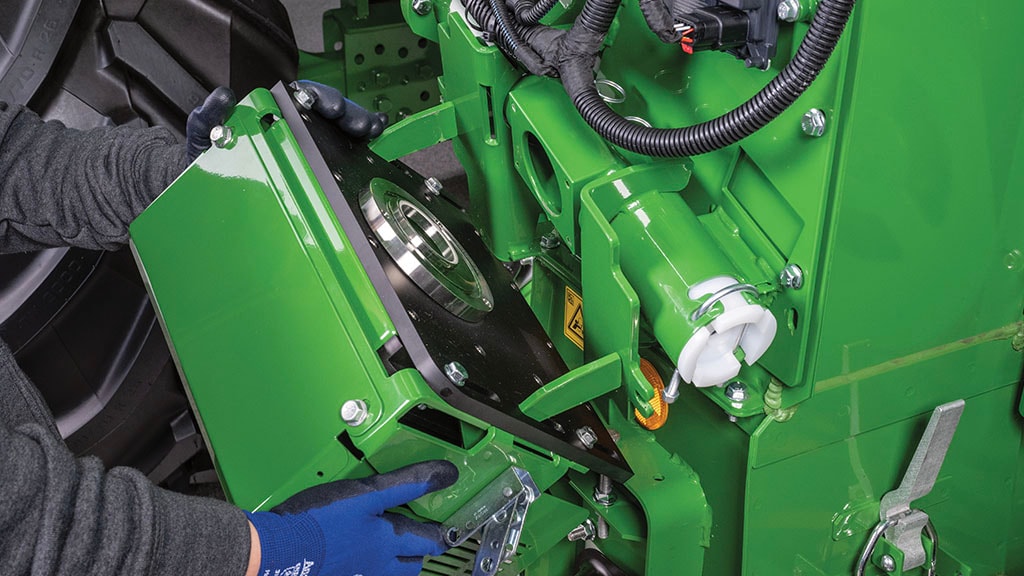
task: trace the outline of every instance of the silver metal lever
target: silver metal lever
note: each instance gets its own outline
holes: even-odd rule
[[[445,542],[450,546],[460,545],[473,535],[480,533],[480,547],[475,558],[472,576],[494,576],[502,562],[509,561],[516,552],[529,506],[541,493],[527,471],[514,467],[500,475],[444,523]]]
[[[935,483],[966,403],[961,399],[937,407],[933,412],[926,429],[910,462],[899,487],[883,496],[880,505],[880,522],[863,552],[854,574],[861,575],[881,533],[904,554],[903,571],[910,570],[924,565],[928,559],[922,543],[922,532],[926,532],[934,546],[928,574],[934,573],[937,538],[926,512],[910,508],[912,502],[930,493]]]

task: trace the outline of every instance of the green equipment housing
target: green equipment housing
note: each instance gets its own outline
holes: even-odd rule
[[[132,244],[228,497],[243,508],[266,509],[311,484],[387,471],[432,458],[448,459],[461,469],[457,485],[414,502],[407,513],[443,524],[452,550],[425,563],[424,574],[747,576],[882,574],[988,576],[1024,573],[1024,405],[1021,400],[1024,325],[1024,64],[1009,46],[1024,7],[1014,4],[909,3],[841,0],[625,0],[545,2],[406,0],[348,5],[325,15],[325,53],[303,55],[299,74],[337,87],[364,108],[390,116],[391,126],[370,143],[354,139],[301,104],[304,95],[282,84],[244,97],[207,151],[132,226]],[[450,140],[468,180],[468,199],[452,194],[429,174],[416,174],[399,157]],[[836,46],[819,72],[802,76],[830,33]]]

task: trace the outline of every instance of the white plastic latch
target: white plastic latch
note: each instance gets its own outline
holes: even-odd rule
[[[699,387],[721,386],[738,375],[741,365],[736,356],[737,348],[743,351],[744,361],[749,365],[755,363],[769,347],[776,334],[777,322],[772,313],[762,306],[749,303],[742,293],[750,286],[738,283],[733,277],[721,276],[702,281],[689,289],[688,295],[693,301],[709,295],[694,321],[710,309],[711,305],[718,303],[724,308],[723,312],[707,325],[698,329],[681,350],[677,364],[679,375],[685,381]]]

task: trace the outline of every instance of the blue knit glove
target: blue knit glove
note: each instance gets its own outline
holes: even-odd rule
[[[299,493],[268,512],[246,513],[258,533],[261,550],[259,576],[416,576],[420,572],[424,555],[442,555],[446,550],[440,525],[433,523],[421,523],[401,515],[384,511],[454,484],[458,476],[458,468],[448,461],[428,461],[403,468],[390,473],[357,480],[342,480],[313,487]]]
[[[236,104],[236,99],[232,89],[225,87],[218,87],[208,95],[203,104],[193,110],[188,117],[186,124],[186,152],[188,163],[192,162],[203,152],[209,149],[211,145],[210,134],[213,128],[224,123]]]
[[[332,87],[308,80],[299,80],[288,85],[296,92],[296,100],[300,107],[314,112],[324,118],[332,121],[348,135],[358,138],[377,138],[387,126],[387,115],[382,113],[372,113],[356,103],[344,97],[341,92]]]

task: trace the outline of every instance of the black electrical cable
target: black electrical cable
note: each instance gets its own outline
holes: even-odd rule
[[[535,3],[529,0],[521,0],[515,4],[514,13],[516,20],[525,25],[537,25],[541,19],[549,13],[559,0],[539,0]]]
[[[649,128],[627,120],[609,108],[598,93],[593,81],[593,69],[600,43],[594,43],[592,36],[597,33],[603,41],[621,0],[588,0],[573,27],[563,40],[564,55],[559,66],[564,87],[583,118],[598,134],[619,146],[645,155],[674,157],[697,155],[720,149],[735,143],[763,127],[778,116],[800,96],[819,74],[834,50],[853,10],[855,0],[821,0],[807,34],[795,55],[778,76],[752,98],[737,108],[715,119],[689,127],[672,129]],[[574,34],[578,26],[587,34]],[[574,39],[584,40],[578,46]]]

